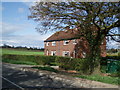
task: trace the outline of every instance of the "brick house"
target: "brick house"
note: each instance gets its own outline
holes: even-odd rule
[[[53,55],[60,56],[66,56],[76,58],[85,58],[86,54],[90,52],[88,52],[88,46],[87,48],[86,41],[85,42],[84,38],[78,38],[77,35],[75,28],[74,30],[72,29],[71,29],[64,31],[60,31],[55,33],[44,41],[45,53],[45,55],[51,56],[49,55],[55,56]],[[101,56],[105,57],[106,55],[106,41],[105,39],[101,46]]]

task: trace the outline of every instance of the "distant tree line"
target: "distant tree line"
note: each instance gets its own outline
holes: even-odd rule
[[[27,46],[16,46],[16,47],[12,45],[3,44],[5,45],[1,46],[0,47],[1,48],[5,48],[18,49],[31,50],[37,50],[44,51],[44,48],[31,47],[28,48]]]
[[[116,53],[120,51],[120,49],[116,49],[112,48],[111,49],[107,49],[107,53]]]

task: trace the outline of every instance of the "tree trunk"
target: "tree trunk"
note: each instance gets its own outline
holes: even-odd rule
[[[89,72],[88,70],[89,74],[100,74],[101,73],[100,70],[100,63],[101,55],[99,54],[101,54],[100,50],[100,46],[98,45],[96,46],[90,47],[90,53],[87,58],[88,60],[89,66],[89,70],[88,68]]]

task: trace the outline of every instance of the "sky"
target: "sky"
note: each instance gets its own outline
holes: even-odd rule
[[[0,43],[0,45],[5,44],[17,46],[21,46],[34,47],[43,48],[44,46],[44,40],[48,38],[49,36],[53,34],[53,32],[48,32],[47,34],[41,35],[41,33],[37,32],[37,30],[35,29],[37,25],[37,23],[32,20],[28,20],[28,17],[30,14],[29,8],[31,4],[30,2],[2,2],[2,8],[0,9],[2,13],[2,22],[0,22],[1,25],[2,23],[2,31],[0,31],[1,34],[2,32],[2,43]]]
[[[32,3],[34,2],[2,2],[0,5],[0,11],[2,14],[2,18],[0,18],[0,28],[3,28],[0,31],[1,36],[0,37],[0,45],[6,44],[10,45],[19,46],[24,46],[31,47],[44,48],[44,40],[51,36],[54,32],[49,32],[46,34],[42,35],[38,32],[36,30],[37,23],[32,20],[28,20],[28,16],[30,15],[29,7],[34,4]],[[118,48],[118,43],[111,41],[113,42],[107,43],[107,48]]]

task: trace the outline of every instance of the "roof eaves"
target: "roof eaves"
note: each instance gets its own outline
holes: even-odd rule
[[[80,38],[78,37],[74,37],[76,38],[70,38],[66,39],[54,40],[46,40],[43,42],[47,42],[58,41],[67,40],[78,39]]]

